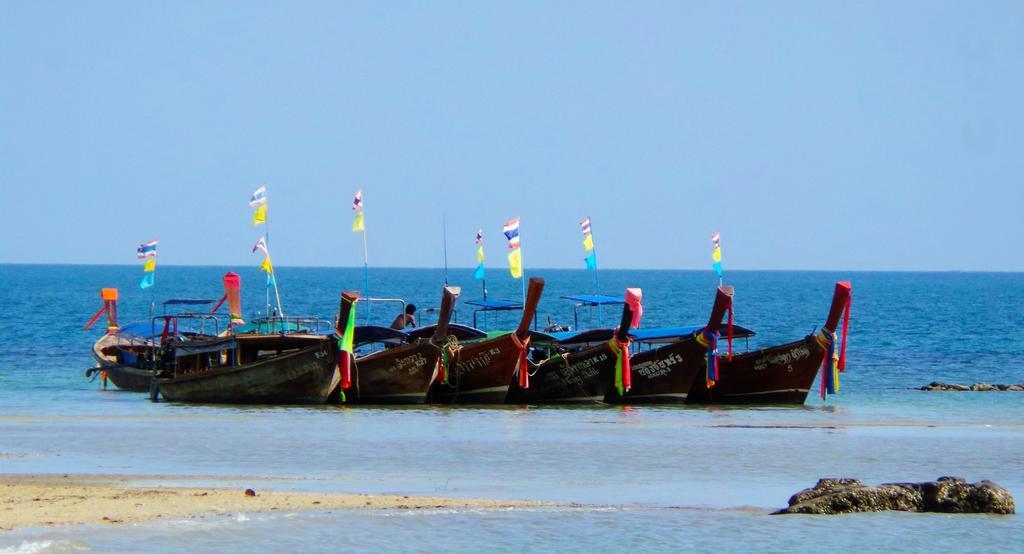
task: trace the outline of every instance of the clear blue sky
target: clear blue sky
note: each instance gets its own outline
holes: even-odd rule
[[[361,2],[5,2],[0,17],[0,262],[133,263],[137,243],[159,237],[161,264],[259,264],[250,250],[262,230],[251,226],[247,197],[264,181],[269,186],[272,251],[277,265],[362,265],[361,239],[350,231],[352,193],[364,188],[371,264],[378,266],[441,266],[443,213],[447,215],[450,265],[474,266],[473,234],[484,227],[489,267],[505,265],[501,223],[519,213],[527,267],[583,267],[578,220],[590,214],[602,268],[708,268],[711,232],[721,231],[726,269],[1024,270],[1024,2]]]

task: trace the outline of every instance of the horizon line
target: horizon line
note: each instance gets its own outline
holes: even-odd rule
[[[1024,273],[1024,270],[980,269],[965,270],[959,269],[831,269],[809,268],[796,269],[790,268],[759,269],[745,268],[733,268],[726,271],[741,272],[850,272],[881,273],[885,272],[902,273]],[[138,265],[133,263],[27,262],[0,262],[0,266],[67,266],[90,267],[134,267]],[[611,267],[600,271],[674,271],[713,272],[711,268],[645,268]],[[307,265],[282,265],[275,268],[316,269],[363,269],[359,266]],[[162,267],[201,268],[231,268],[231,265],[217,264],[162,264]],[[375,269],[429,270],[445,270],[445,267],[405,266],[383,266],[371,266]],[[546,267],[538,266],[530,270],[566,270],[591,271],[585,268],[563,267]],[[475,267],[468,266],[464,267],[449,267],[448,270],[458,270],[473,271]]]

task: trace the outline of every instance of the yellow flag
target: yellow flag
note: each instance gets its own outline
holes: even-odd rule
[[[712,254],[712,260],[716,263],[721,261],[721,251],[720,247],[715,247]]]
[[[269,255],[263,261],[259,269],[262,271],[265,271],[272,274],[273,272],[272,264]]]
[[[522,268],[521,249],[516,249],[509,253],[508,256],[510,267],[510,271],[513,278],[521,278],[523,274]]]
[[[154,257],[149,259],[147,259],[144,265],[144,272],[151,272],[155,271],[155,266],[156,262]]]
[[[594,243],[591,235],[587,235],[583,241],[583,245],[586,251],[588,251],[593,250],[594,246]]]
[[[477,257],[478,263],[483,263],[484,261],[484,251],[482,246],[479,246],[477,252]]]
[[[258,225],[266,222],[266,212],[267,208],[266,204],[262,204],[256,209],[253,214],[253,221],[254,225]]]
[[[357,212],[353,221],[352,228],[353,232],[361,231],[365,230],[364,215],[362,211]]]

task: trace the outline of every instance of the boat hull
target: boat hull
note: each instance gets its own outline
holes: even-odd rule
[[[347,403],[372,404],[421,404],[426,402],[428,393],[435,377],[441,349],[429,342],[422,342],[388,349],[356,359],[352,373],[352,387],[344,391]]]
[[[199,403],[305,404],[324,403],[331,391],[338,384],[337,353],[335,342],[327,338],[317,343],[294,352],[232,367],[225,367],[182,374],[169,379],[156,379],[155,392],[168,401]]]
[[[148,392],[154,374],[152,370],[135,367],[121,363],[118,359],[118,350],[127,349],[135,350],[134,354],[138,356],[145,356],[146,351],[154,348],[148,344],[139,344],[116,334],[105,334],[94,343],[92,351],[93,358],[97,363],[97,368],[90,370],[89,374],[97,372],[106,372],[108,381],[121,390],[132,392]]]
[[[698,374],[703,375],[706,367],[705,355],[707,351],[694,339],[689,339],[634,354],[631,358],[631,389],[620,396],[614,388],[607,394],[605,401],[609,403],[622,404],[678,404],[685,403],[691,388]]]
[[[607,345],[602,345],[553,357],[541,363],[529,377],[529,388],[521,389],[516,382],[510,388],[506,402],[514,404],[569,403],[598,403],[603,401],[613,386],[615,362],[615,356]]]
[[[705,376],[701,373],[696,376],[687,399],[687,403],[700,404],[803,404],[806,398],[824,358],[825,352],[817,343],[812,335],[803,340],[734,356],[731,361],[725,356],[719,356],[719,379],[713,387],[708,389],[705,383]]]
[[[515,334],[507,334],[499,337],[461,346],[449,366],[447,383],[436,382],[431,386],[429,399],[431,403],[487,404],[504,403],[519,361],[522,343]]]

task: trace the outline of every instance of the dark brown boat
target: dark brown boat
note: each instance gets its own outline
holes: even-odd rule
[[[576,351],[560,352],[537,365],[529,375],[528,387],[524,388],[517,382],[510,387],[507,402],[511,404],[568,403],[587,403],[602,402],[614,387],[617,355],[610,340],[594,346]],[[613,340],[622,343],[628,342],[630,325],[634,317],[628,302],[624,306],[619,327],[615,330]]]
[[[730,361],[726,356],[719,356],[718,380],[709,388],[706,383],[704,374],[697,375],[687,397],[687,403],[750,404],[803,404],[829,349],[826,345],[835,341],[836,328],[850,301],[851,287],[849,282],[838,282],[835,288],[832,304],[822,332],[815,335],[809,335],[802,340],[733,356]]]
[[[544,286],[544,280],[540,278],[530,278],[526,301],[520,323],[514,332],[483,340],[462,344],[449,343],[447,359],[447,377],[445,381],[436,380],[431,388],[429,399],[431,403],[493,404],[505,402],[514,377],[527,352],[530,335],[530,324],[534,317]]]
[[[97,365],[85,372],[86,377],[100,376],[102,388],[106,389],[108,381],[121,390],[131,392],[148,392],[155,373],[156,357],[164,338],[157,325],[159,317],[149,322],[132,323],[122,327],[118,324],[117,311],[118,289],[107,288],[101,290],[104,306],[84,327],[88,330],[105,312],[107,319],[107,331],[92,346],[92,355]],[[175,333],[176,340],[184,341],[213,336],[196,329],[183,327]],[[164,303],[165,314],[168,304],[195,303],[212,303],[208,300],[186,300],[174,299]],[[202,321],[209,324],[215,336],[217,331],[215,321]]]
[[[338,382],[336,341],[330,336],[298,334],[238,334],[173,346],[169,354],[173,359],[163,367],[151,393],[154,400],[159,396],[168,401],[198,403],[323,404]]]
[[[460,289],[456,287],[445,287],[436,327],[433,336],[428,339],[419,339],[415,342],[389,348],[356,358],[351,365],[351,375],[347,383],[344,373],[337,392],[343,391],[344,395],[338,394],[332,395],[347,403],[370,404],[420,404],[425,402],[431,385],[438,373],[441,351],[448,333],[448,327]],[[347,292],[342,295],[339,322],[347,321],[358,299],[358,293]]]
[[[685,403],[690,389],[698,375],[703,375],[706,367],[706,347],[698,342],[696,335],[708,329],[718,329],[727,310],[731,309],[733,287],[719,287],[716,292],[716,296],[707,326],[688,336],[680,337],[674,342],[649,350],[639,352],[631,356],[631,389],[620,395],[615,391],[611,391],[605,398],[605,402],[621,404],[646,404]]]

